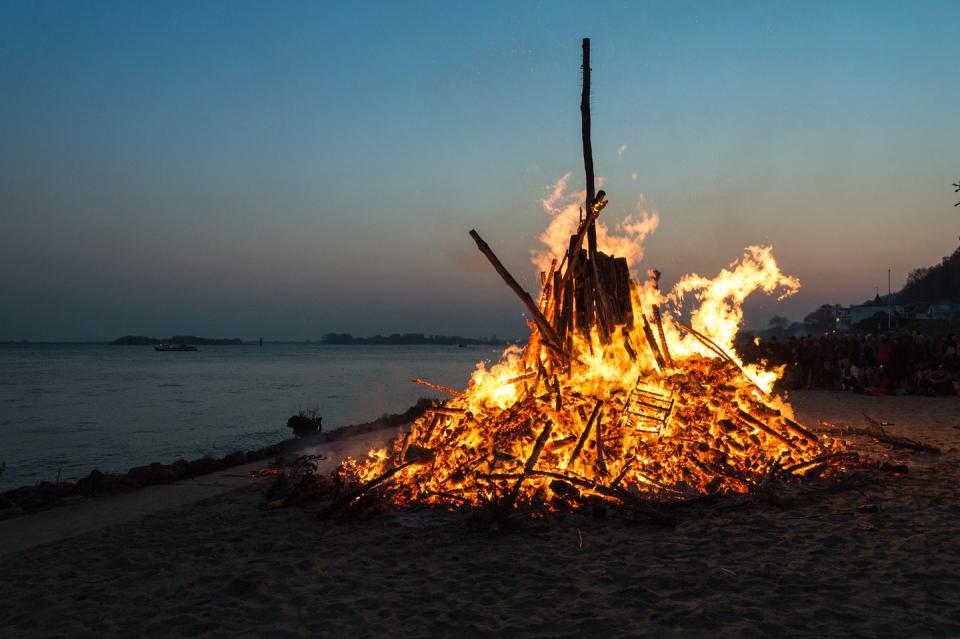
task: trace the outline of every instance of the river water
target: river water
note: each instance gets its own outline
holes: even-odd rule
[[[268,344],[200,348],[198,352],[157,352],[149,346],[69,345],[0,345],[0,462],[6,462],[6,471],[0,477],[0,490],[45,480],[76,480],[96,468],[109,473],[157,461],[168,462],[269,445],[289,436],[285,419],[301,410],[315,410],[322,416],[325,430],[374,419],[386,413],[402,412],[419,398],[442,396],[409,380],[415,376],[455,388],[463,388],[478,361],[497,361],[502,349],[482,347],[404,346],[340,346]]]

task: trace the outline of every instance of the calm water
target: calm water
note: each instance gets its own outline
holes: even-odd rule
[[[166,462],[259,447],[287,437],[286,419],[297,411],[315,409],[323,416],[325,430],[373,419],[381,415],[403,411],[421,397],[438,395],[426,388],[409,383],[413,376],[462,389],[477,361],[497,359],[501,349],[424,346],[372,347],[300,345],[201,347],[199,352],[161,353],[151,347],[82,345],[0,345],[0,458],[8,467],[0,479],[0,490],[43,480],[75,480],[92,470],[119,471],[156,461]]]

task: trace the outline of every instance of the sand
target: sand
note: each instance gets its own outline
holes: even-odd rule
[[[338,520],[319,522],[304,509],[263,510],[263,482],[0,558],[0,636],[81,636],[460,637],[551,637],[720,636],[769,637],[960,636],[960,507],[959,500],[960,398],[874,398],[837,393],[807,392],[792,397],[801,418],[810,424],[821,418],[863,426],[862,412],[891,423],[890,432],[934,443],[948,452],[938,458],[898,453],[912,467],[909,474],[791,507],[756,503],[686,518],[670,529],[633,524],[614,517],[564,516],[548,523],[497,534],[476,530],[454,515],[390,515],[366,521]],[[878,505],[876,513],[857,510],[866,502]]]

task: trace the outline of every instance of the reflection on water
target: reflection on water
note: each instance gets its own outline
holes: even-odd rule
[[[382,347],[293,345],[203,347],[197,352],[156,353],[152,347],[83,345],[0,345],[0,461],[7,462],[7,472],[0,476],[0,489],[44,480],[77,479],[96,467],[104,471],[124,471],[132,466],[259,447],[287,437],[286,418],[300,410],[318,410],[327,430],[404,410],[422,396],[440,396],[408,380],[417,377],[462,389],[477,361],[498,358],[500,349],[429,346],[386,346]]]

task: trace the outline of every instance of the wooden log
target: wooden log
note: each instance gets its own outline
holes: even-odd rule
[[[592,300],[591,281],[586,275],[587,255],[586,250],[580,250],[578,259],[573,262],[575,270],[573,282],[575,311],[574,315],[575,329],[588,338],[593,322],[592,312],[593,308]]]
[[[605,198],[606,192],[601,189],[597,194],[593,205],[583,224],[580,225],[577,234],[573,237],[571,250],[568,256],[568,263],[562,279],[561,285],[565,290],[567,285],[572,278],[575,265],[570,262],[576,259],[582,247],[587,229],[591,224],[595,222],[600,213],[608,203]]]
[[[560,472],[544,470],[534,470],[529,473],[530,476],[539,477],[547,477],[567,482],[585,488],[592,489],[596,487],[596,482],[587,479],[568,471]]]
[[[611,313],[604,288],[597,267],[597,257],[599,254],[594,253],[594,259],[589,260],[591,280],[593,292],[593,301],[596,308],[597,323],[601,330],[601,337],[604,343],[609,343],[609,338],[613,331],[613,325],[611,319]]]
[[[635,361],[637,358],[636,352],[632,346],[629,335],[626,326],[622,326],[621,329],[622,343],[631,360]]]
[[[761,420],[752,415],[738,406],[737,409],[737,416],[750,425],[754,426],[777,439],[778,439],[794,449],[798,448],[795,442],[774,430]]]
[[[661,370],[665,368],[665,362],[657,344],[651,328],[645,314],[642,314],[644,335],[658,365]]]
[[[486,243],[475,230],[471,230],[469,233],[476,243],[479,249],[488,259],[507,284],[518,296],[527,308],[536,323],[541,334],[544,338],[546,344],[551,345],[559,351],[563,351],[561,340],[530,296],[511,275]]]
[[[575,462],[581,451],[589,435],[589,434],[603,404],[603,399],[598,399],[591,414],[589,419],[583,429],[576,445],[564,467],[566,470]]]
[[[518,496],[522,485],[526,478],[533,470],[547,441],[552,430],[553,424],[552,420],[547,420],[536,441],[534,447],[524,465],[524,469],[520,478],[516,480],[509,496],[506,504],[508,508],[513,506]]]
[[[595,181],[592,151],[590,102],[591,80],[590,57],[590,38],[584,38],[582,42],[582,67],[583,81],[580,106],[581,116],[583,152],[586,180],[585,211],[589,212],[595,200]],[[597,252],[597,241],[595,224],[591,221],[588,226],[588,242],[589,252],[591,256]]]
[[[619,257],[614,259],[614,273],[616,281],[616,294],[621,311],[620,322],[628,326],[633,325],[632,288],[628,262],[625,258]]]
[[[600,476],[605,476],[608,474],[603,447],[603,428],[602,430],[603,415],[602,410],[597,416],[594,430],[597,456],[597,465]]]
[[[445,386],[435,384],[419,378],[411,379],[412,383],[424,386],[440,392],[448,393],[456,397],[462,396],[462,393]]]
[[[621,470],[611,484],[612,487],[617,487],[624,478],[636,460],[636,457],[631,457],[623,466]]]
[[[452,415],[458,416],[466,413],[466,409],[462,408],[451,407],[443,406],[436,406],[427,408],[425,412],[437,414]]]
[[[529,473],[534,467],[539,458],[546,443],[552,431],[553,423],[551,420],[547,420],[536,441],[533,449],[530,455],[524,465],[524,472]]]
[[[595,266],[601,289],[605,294],[604,299],[608,316],[608,321],[611,328],[623,323],[621,320],[622,313],[616,291],[615,264],[613,258],[602,252],[597,251],[595,258]]]
[[[442,417],[440,413],[434,413],[431,421],[427,429],[421,438],[421,443],[424,445],[429,445],[430,440],[435,429]]]
[[[392,477],[397,473],[407,467],[418,462],[408,461],[392,468],[352,490],[334,501],[329,505],[323,509],[317,512],[317,518],[322,520],[329,517],[348,505],[369,491]]]
[[[673,364],[663,327],[662,320],[658,305],[654,304],[652,306],[652,313],[657,327],[662,349],[662,353],[667,367],[673,368]]]
[[[812,459],[782,468],[778,472],[779,475],[789,475],[797,470],[833,459],[848,459],[855,460],[859,459],[859,453],[852,451],[840,451],[821,455]]]
[[[563,295],[563,289],[561,288],[562,278],[558,269],[553,276],[553,296],[552,319],[552,324],[557,330],[562,338],[563,333],[560,329],[560,316],[562,311]]]
[[[725,361],[733,366],[765,397],[769,396],[769,393],[760,387],[754,379],[749,376],[737,362],[711,339],[703,334],[677,320],[672,318],[672,320],[677,327],[692,335],[699,341]]]
[[[818,439],[815,434],[805,428],[795,421],[785,416],[781,416],[786,426],[812,443],[818,443]]]

